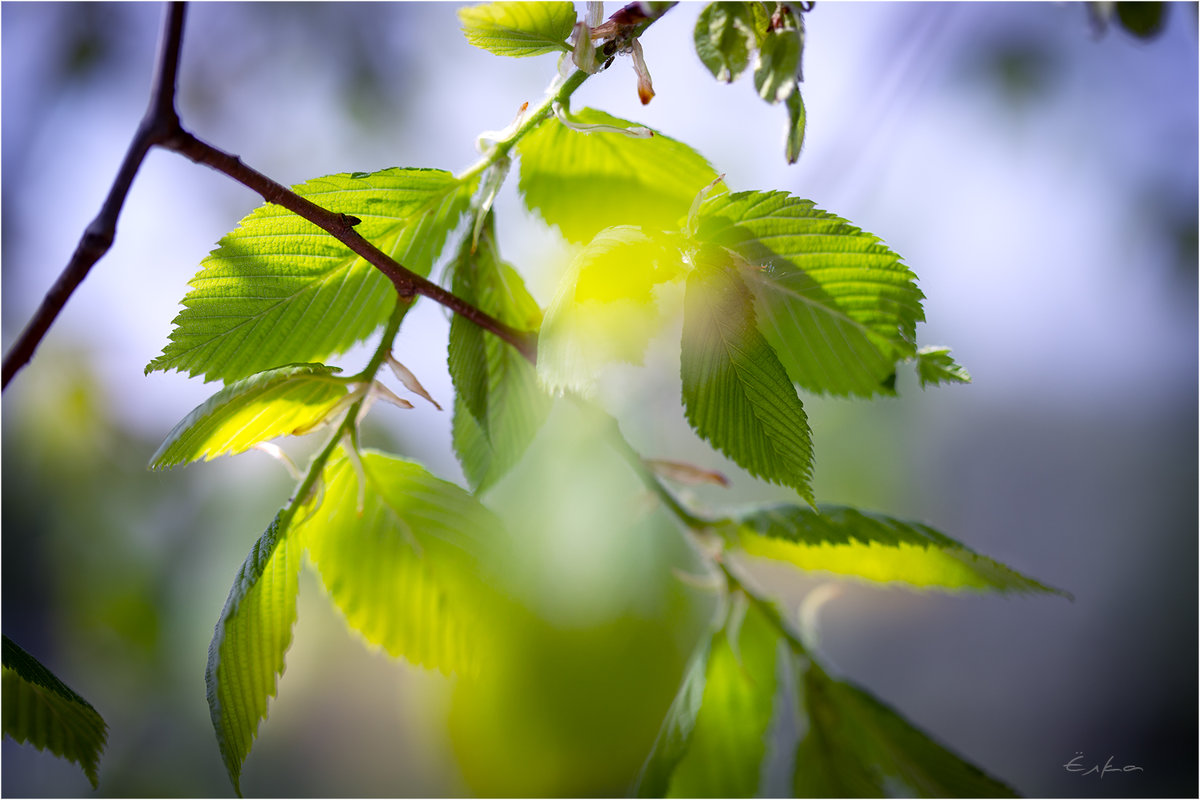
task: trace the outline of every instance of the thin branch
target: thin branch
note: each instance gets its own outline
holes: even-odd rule
[[[14,375],[31,360],[36,349],[73,293],[86,277],[94,264],[108,252],[114,240],[117,222],[134,179],[150,149],[173,136],[180,129],[174,101],[185,9],[182,2],[172,2],[166,14],[150,103],[132,139],[109,192],[97,216],[89,223],[68,263],[44,298],[40,307],[3,360],[0,390],[6,388]]]

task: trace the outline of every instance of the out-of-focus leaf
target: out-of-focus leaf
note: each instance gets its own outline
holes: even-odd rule
[[[285,669],[284,656],[291,642],[295,616],[301,553],[286,525],[284,511],[280,513],[252,549],[235,580],[216,627],[209,651],[206,679],[208,703],[221,754],[232,782],[240,796],[240,773],[262,720],[266,718],[268,700],[276,695],[278,678]]]
[[[488,606],[479,572],[481,556],[502,532],[499,520],[472,496],[453,484],[437,479],[419,465],[370,451],[362,453],[360,476],[351,457],[341,454],[326,467],[324,501],[297,530],[330,595],[350,626],[372,644],[416,664],[451,672],[475,672],[497,625],[487,617]]]
[[[797,91],[804,35],[802,27],[773,27],[766,35],[759,48],[754,74],[755,87],[761,97],[769,103],[785,101],[793,92]]]
[[[729,83],[737,79],[749,65],[751,53],[756,49],[760,34],[756,34],[756,26],[761,23],[756,17],[760,16],[764,33],[767,14],[760,2],[715,2],[708,5],[699,16],[693,32],[694,43],[697,55],[717,80]]]
[[[789,117],[785,149],[788,164],[796,163],[803,147],[806,129],[806,111],[801,93],[798,89],[789,95],[786,101]]]
[[[561,281],[559,291],[549,307],[539,338],[537,369],[542,384],[552,391],[572,390],[587,394],[593,387],[599,371],[605,364],[621,361],[640,365],[647,342],[662,330],[664,318],[659,301],[658,287],[682,279],[685,270],[679,250],[664,238],[635,227],[621,226],[601,231],[576,257]]]
[[[719,261],[699,264],[687,279],[681,359],[682,392],[687,419],[695,431],[753,475],[793,488],[811,502],[810,486],[812,449],[806,414],[789,377],[767,341],[758,330],[751,296],[737,271]]]
[[[551,399],[540,389],[534,368],[517,350],[458,315],[451,320],[448,354],[449,369],[456,391],[452,442],[469,482],[479,491],[499,479],[522,454],[548,414]],[[500,262],[491,225],[483,228],[477,247],[473,249],[469,240],[465,242],[454,267],[453,288],[455,294],[512,327],[523,330],[538,330],[542,313],[526,289],[520,276],[510,265]]]
[[[927,346],[917,351],[917,363],[918,375],[921,386],[934,385],[942,383],[969,383],[971,379],[969,373],[950,356],[950,349],[945,347]]]
[[[458,14],[464,33],[471,44],[497,55],[516,57],[534,56],[557,51],[566,52],[571,51],[565,41],[572,31],[576,20],[574,5],[569,2],[493,2],[458,9]]]
[[[972,550],[931,527],[845,507],[821,505],[818,509],[784,504],[745,512],[736,518],[734,526],[726,529],[734,543],[748,554],[790,563],[806,570],[822,570],[877,583],[897,583],[916,588],[950,591],[981,591],[1064,594]]]
[[[639,225],[648,229],[670,230],[678,228],[679,220],[686,215],[697,192],[716,179],[716,173],[706,160],[689,146],[656,132],[651,138],[637,138],[613,132],[580,132],[564,126],[557,118],[551,118],[521,140],[517,147],[521,159],[519,187],[527,206],[555,226],[572,242],[588,242],[597,232],[615,225]],[[597,110],[584,109],[571,115],[576,122],[627,128],[635,125]]]
[[[388,278],[325,231],[281,206],[267,203],[245,217],[206,259],[193,279],[163,353],[147,366],[147,371],[171,369],[229,382],[289,363],[320,362],[367,337],[385,322],[395,307],[396,291]],[[468,203],[474,183],[462,183],[447,171],[393,168],[374,173],[338,174],[312,180],[293,189],[321,207],[361,219],[354,230],[413,272],[427,275]]]
[[[27,743],[74,762],[81,767],[94,788],[98,785],[98,767],[101,754],[106,744],[107,726],[100,714],[83,698],[72,690],[37,660],[7,637],[3,635],[3,674],[2,689],[3,733],[19,743]]]
[[[811,392],[867,396],[886,392],[884,383],[898,362],[915,357],[915,325],[924,318],[921,293],[910,270],[878,238],[785,192],[740,192],[707,199],[700,208],[699,240],[727,248],[741,257],[741,275],[755,296],[760,328],[784,364],[792,380]]]
[[[1017,797],[1012,789],[938,744],[867,692],[848,683],[831,679],[815,663],[798,661],[798,678],[808,725],[796,750],[793,790],[797,797]]]
[[[151,468],[162,468],[198,460],[243,452],[258,443],[286,434],[293,434],[321,420],[348,392],[345,383],[331,377],[341,369],[318,364],[299,364],[266,371],[228,385],[192,411],[173,429],[151,459]]]

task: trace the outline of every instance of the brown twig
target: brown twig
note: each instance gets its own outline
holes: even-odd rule
[[[85,230],[69,262],[45,296],[40,307],[3,360],[1,390],[7,387],[14,374],[26,365],[68,301],[94,265],[111,248],[122,207],[136,175],[151,148],[158,146],[181,154],[224,173],[260,194],[267,202],[278,204],[325,230],[386,275],[402,297],[425,296],[459,314],[512,345],[532,362],[536,357],[536,334],[514,329],[403,266],[359,235],[353,227],[357,219],[328,211],[244,164],[241,160],[198,139],[182,127],[175,105],[176,88],[186,6],[183,2],[171,2],[168,7],[149,105],[136,131],[109,192],[99,212]]]

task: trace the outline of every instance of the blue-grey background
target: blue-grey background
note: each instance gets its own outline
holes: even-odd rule
[[[1197,791],[1197,25],[1195,4],[1171,4],[1164,34],[1145,43],[1116,28],[1099,35],[1082,4],[820,4],[808,15],[804,91],[810,129],[799,165],[783,163],[784,110],[758,101],[748,80],[718,86],[690,49],[697,4],[681,4],[643,38],[657,97],[641,108],[628,59],[587,83],[573,101],[653,126],[696,147],[736,189],[787,189],[881,236],[912,265],[928,298],[920,342],[951,345],[975,383],[922,392],[905,376],[898,401],[808,400],[817,450],[816,496],[922,520],[1076,598],[947,597],[848,585],[819,611],[825,659],[975,762],[1030,796],[1194,796]],[[137,178],[111,249],[3,399],[3,629],[97,706],[111,724],[99,795],[224,795],[230,791],[209,725],[202,677],[211,630],[237,567],[290,489],[282,470],[258,453],[158,474],[143,466],[164,434],[213,389],[175,374],[141,374],[165,341],[188,279],[218,238],[258,204],[249,190],[177,156],[153,152]],[[686,654],[686,635],[643,664],[658,630],[625,607],[540,635],[552,681],[532,681],[498,710],[480,710],[451,681],[369,651],[345,629],[309,573],[287,672],[243,776],[248,795],[620,794],[638,757],[603,744],[652,737]],[[479,132],[505,126],[523,101],[537,102],[555,70],[555,58],[499,59],[471,48],[458,31],[453,4],[198,4],[189,9],[178,106],[188,129],[286,184],[323,174],[398,166],[467,167]],[[5,351],[95,215],[145,105],[162,11],[156,4],[6,4],[2,6],[2,272]],[[620,371],[607,398],[644,450],[728,470],[734,492],[696,492],[697,503],[780,499],[701,445],[683,424],[669,353],[640,371]],[[569,249],[522,210],[511,179],[497,204],[503,249],[544,305]],[[375,411],[377,440],[459,481],[449,443],[449,416],[422,406]],[[3,794],[64,797],[92,791],[78,768],[5,739]],[[428,303],[407,320],[397,353],[446,405],[445,315]],[[619,546],[565,535],[546,592],[584,592],[623,570]],[[817,581],[782,569],[759,574],[794,607]],[[1075,755],[1143,770],[1099,779],[1062,768]],[[639,712],[611,720],[626,689]]]

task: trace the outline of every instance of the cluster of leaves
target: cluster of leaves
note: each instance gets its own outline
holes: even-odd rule
[[[697,434],[754,476],[795,490],[798,502],[700,520],[669,495],[649,461],[635,471],[677,514],[684,536],[715,535],[728,554],[757,556],[870,581],[946,590],[1052,591],[926,526],[847,508],[816,506],[811,487],[812,443],[801,392],[863,398],[894,394],[896,369],[913,363],[922,386],[970,380],[945,348],[916,345],[923,298],[912,272],[879,238],[785,191],[727,191],[712,165],[683,142],[593,109],[567,110],[571,91],[601,67],[591,55],[632,51],[641,32],[671,4],[626,7],[604,23],[580,23],[571,2],[492,3],[459,12],[469,42],[501,56],[522,57],[560,52],[564,71],[542,106],[489,144],[480,163],[459,175],[435,169],[399,168],[324,176],[294,187],[295,193],[332,212],[356,217],[358,233],[411,271],[427,277],[441,261],[452,293],[513,329],[538,334],[536,365],[476,323],[458,315],[450,325],[447,359],[454,386],[453,445],[472,491],[439,479],[417,463],[358,446],[358,424],[380,397],[407,406],[379,378],[386,365],[411,392],[425,394],[390,351],[413,299],[399,297],[386,277],[315,224],[270,203],[247,215],[201,264],[162,354],[147,366],[223,382],[223,387],[176,426],[151,461],[155,469],[240,453],[276,438],[326,431],[328,437],[238,573],[212,639],[206,676],[213,725],[234,786],[282,672],[295,618],[299,571],[307,557],[347,622],[367,641],[416,664],[466,675],[486,668],[500,598],[491,577],[507,535],[480,497],[520,460],[559,396],[586,401],[602,371],[614,362],[640,363],[648,343],[681,316],[680,368],[683,414]],[[771,733],[785,713],[803,733],[794,749],[794,790],[799,794],[1004,794],[1008,790],[928,739],[863,690],[828,676],[781,615],[718,557],[711,566],[725,581],[729,602],[695,655],[638,786],[644,795],[755,794]],[[732,81],[754,61],[754,87],[765,100],[789,108],[788,161],[799,156],[805,120],[799,89],[803,15],[786,4],[714,3],[702,12],[694,33],[697,55],[718,80]],[[490,203],[511,153],[519,160],[519,190],[527,206],[576,248],[545,313],[498,250]],[[383,330],[368,366],[351,377],[324,362]],[[68,747],[93,775],[94,753]]]

